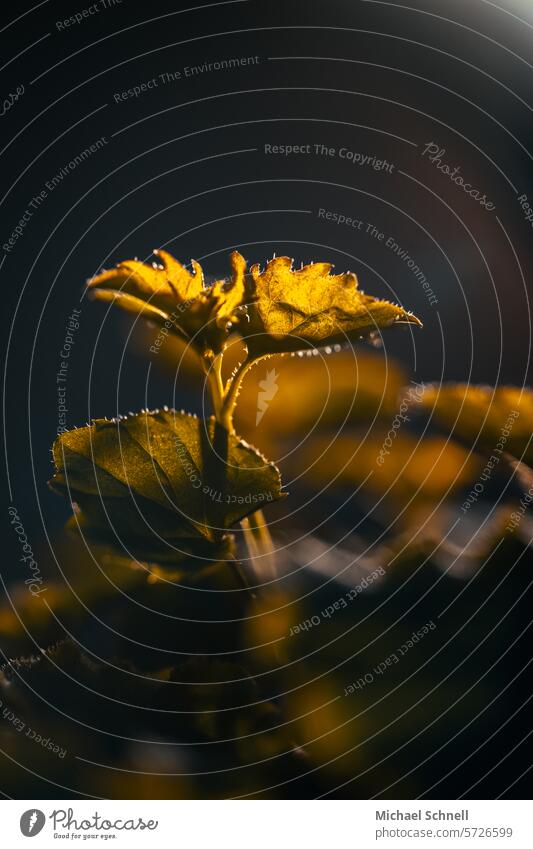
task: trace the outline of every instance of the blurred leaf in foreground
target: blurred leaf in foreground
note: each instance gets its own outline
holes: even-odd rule
[[[426,386],[421,405],[432,412],[434,421],[451,430],[454,435],[463,439],[470,444],[476,443],[477,447],[493,452],[501,443],[501,448],[533,466],[533,393],[532,389],[507,386],[498,388],[460,383]]]
[[[273,447],[279,437],[293,436],[297,438],[316,427],[320,429],[333,426],[337,429],[343,423],[366,420],[371,421],[375,417],[394,416],[400,389],[405,384],[406,374],[399,364],[367,351],[350,349],[335,354],[334,358],[317,356],[300,358],[295,357],[279,359],[275,365],[277,390],[271,399],[266,398],[266,409],[257,427],[256,423],[262,383],[269,369],[259,364],[250,371],[242,386],[236,416],[240,432],[249,434],[257,432],[259,441],[265,446],[265,437]]]
[[[281,353],[340,343],[367,335],[399,322],[420,325],[420,321],[401,307],[383,300],[367,295],[359,289],[356,275],[350,272],[331,276],[332,264],[323,262],[314,263],[293,271],[293,260],[288,257],[275,257],[268,262],[263,272],[257,264],[250,269],[252,294],[249,310],[250,321],[245,337],[252,359],[267,353]]]

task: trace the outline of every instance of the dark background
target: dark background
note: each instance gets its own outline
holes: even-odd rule
[[[109,143],[66,177],[34,215],[2,267],[3,292],[11,333],[7,373],[8,447],[25,498],[33,488],[31,466],[23,470],[14,457],[32,444],[36,480],[42,482],[49,468],[45,452],[56,430],[55,379],[66,320],[80,299],[84,281],[101,268],[132,256],[148,258],[153,248],[165,246],[181,259],[199,258],[213,276],[227,273],[225,254],[238,246],[251,261],[264,261],[274,252],[292,254],[297,262],[325,257],[358,273],[363,289],[401,301],[422,318],[426,328],[409,347],[400,335],[386,341],[390,353],[408,357],[419,379],[524,384],[529,363],[530,316],[527,292],[505,230],[519,258],[525,281],[529,281],[531,226],[525,222],[509,181],[522,193],[531,194],[531,111],[518,98],[528,101],[530,69],[511,52],[528,57],[530,30],[484,3],[423,3],[422,14],[375,3],[232,3],[183,12],[160,3],[150,8],[125,1],[59,33],[54,23],[78,10],[70,4],[45,4],[3,32],[4,55],[19,56],[3,70],[3,92],[11,92],[22,82],[27,92],[3,119],[2,230],[7,238],[35,193],[77,154],[104,134]],[[105,308],[84,305],[69,387],[70,426],[93,417],[137,408],[148,365],[123,348],[122,316],[110,314],[101,328]],[[426,275],[439,301],[433,308],[406,265],[369,236],[316,218],[320,207],[372,222],[408,252]],[[258,55],[258,65],[181,79],[116,105],[113,95],[172,70],[228,57]],[[395,174],[382,173],[335,158],[263,155],[263,144],[316,143],[378,156],[396,164]],[[495,212],[486,212],[421,157],[421,149],[432,140],[447,151],[445,158],[496,204]],[[168,386],[152,371],[148,393],[150,406],[168,401]],[[271,61],[277,57],[331,57],[327,59]],[[32,437],[28,442],[27,402],[31,403]],[[115,376],[124,353],[118,394]],[[435,15],[460,21],[457,27]],[[415,149],[390,133],[417,144]],[[396,172],[405,170],[418,184]]]

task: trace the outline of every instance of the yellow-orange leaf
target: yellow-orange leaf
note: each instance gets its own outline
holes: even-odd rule
[[[399,322],[420,325],[420,320],[398,305],[367,295],[359,289],[356,275],[350,272],[337,275],[331,275],[332,264],[322,262],[311,264],[296,270],[292,268],[293,260],[288,257],[276,257],[268,262],[263,272],[256,264],[250,270],[253,301],[249,308],[250,322],[246,337],[248,347],[255,357],[264,354],[313,348],[364,336]]]

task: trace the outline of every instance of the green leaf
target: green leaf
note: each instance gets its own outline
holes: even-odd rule
[[[154,252],[163,263],[149,265],[136,260],[120,263],[116,268],[104,271],[88,282],[88,290],[93,298],[116,303],[119,307],[166,326],[170,332],[187,340],[201,354],[217,354],[222,350],[232,327],[240,321],[239,307],[243,304],[245,293],[244,279],[246,263],[243,257],[235,251],[230,256],[232,275],[230,281],[220,280],[205,288],[202,268],[196,261],[191,261],[193,272],[189,271],[168,253],[162,250]]]
[[[337,343],[367,335],[399,322],[421,325],[419,320],[401,307],[365,294],[359,289],[356,274],[350,273],[331,275],[332,264],[321,262],[305,266],[298,270],[292,268],[293,260],[288,257],[276,257],[268,262],[263,272],[257,264],[251,268],[249,323],[245,339],[252,358],[269,353],[281,353]]]
[[[227,531],[244,517],[270,502],[282,497],[279,471],[252,447],[228,432],[212,418],[205,421],[188,414],[166,409],[161,411],[143,412],[114,420],[97,420],[90,426],[66,432],[56,440],[53,450],[56,472],[50,484],[55,491],[68,495],[76,506],[78,523],[84,532],[97,541],[117,544],[121,539],[130,551],[140,551],[143,559],[164,559],[156,553],[161,547],[175,563],[177,550],[199,556],[218,557],[228,539]]]

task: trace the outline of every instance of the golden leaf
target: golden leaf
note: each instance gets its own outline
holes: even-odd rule
[[[357,277],[351,273],[332,275],[330,263],[314,263],[294,272],[288,256],[271,259],[262,273],[256,264],[247,275],[245,259],[236,251],[231,254],[231,280],[217,280],[211,287],[205,287],[201,266],[192,260],[192,273],[165,251],[158,251],[163,266],[148,265],[137,261],[122,262],[115,269],[103,272],[87,283],[91,295],[99,300],[113,301],[123,308],[167,326],[168,330],[190,342],[201,354],[216,355],[224,349],[230,331],[235,328],[242,333],[252,359],[271,353],[282,353],[331,344],[368,335],[398,322],[420,325],[420,321],[401,307],[368,295],[358,289]]]

